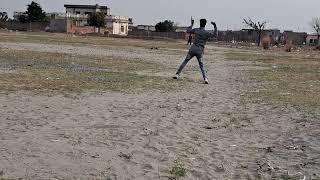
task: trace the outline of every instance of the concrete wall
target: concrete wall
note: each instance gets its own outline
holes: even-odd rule
[[[257,40],[258,35],[257,34],[255,31],[250,32],[244,31],[219,31],[218,34],[218,40],[221,41],[232,42],[230,41],[242,42],[246,42],[255,43]]]
[[[2,28],[6,28],[10,30],[27,31],[45,31],[49,24],[47,23],[34,22],[28,23],[22,23],[15,21],[10,21],[6,22],[0,22],[0,27]]]
[[[52,32],[67,32],[66,24],[66,22],[67,24],[66,19],[53,19],[50,21],[50,25],[49,25],[51,33]]]
[[[138,25],[137,28],[139,30],[152,31],[156,31],[155,26],[147,25]]]
[[[146,31],[142,31],[136,30],[138,31],[129,31],[128,35],[131,36],[141,38],[155,38],[160,37],[164,38],[179,39],[186,39],[187,35],[185,32],[158,32]]]

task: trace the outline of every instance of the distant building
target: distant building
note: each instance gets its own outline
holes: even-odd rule
[[[177,27],[176,30],[176,32],[187,32],[187,28],[189,27]]]
[[[111,15],[110,14],[110,8],[109,8],[106,6],[101,6],[97,4],[95,5],[75,5],[65,4],[64,6],[66,9],[66,14],[74,14],[87,15],[98,12],[102,12],[103,13],[107,16]]]
[[[155,26],[151,25],[138,25],[137,28],[137,30],[150,31],[156,31],[156,30]]]
[[[308,34],[306,40],[307,45],[312,45],[310,46],[317,45],[318,45],[318,36],[315,32],[314,34]]]
[[[308,34],[304,32],[297,32],[285,30],[282,34],[282,38],[281,39],[282,43],[286,44],[288,41],[292,41],[293,44],[297,45],[301,45],[306,44],[306,41]]]
[[[72,26],[67,28],[67,32],[71,32],[75,31],[72,29],[82,29],[79,27],[84,27],[88,26],[88,20],[89,16],[93,13],[101,12],[105,14],[105,23],[106,21],[105,31],[108,31],[109,34],[122,35],[128,35],[129,22],[129,18],[124,16],[115,16],[110,14],[110,10],[111,9],[106,6],[101,6],[97,4],[95,5],[71,5],[67,4],[63,6],[66,8],[66,17],[68,21],[72,21],[71,23],[67,23],[67,26]],[[86,32],[88,32],[87,29]]]

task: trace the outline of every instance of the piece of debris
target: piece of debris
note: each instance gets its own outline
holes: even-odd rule
[[[142,135],[148,136],[153,134],[153,131],[147,128],[144,128],[143,131]]]
[[[274,170],[274,168],[272,167],[270,162],[259,163],[258,161],[257,165],[260,167],[257,169],[259,171],[266,172]]]
[[[99,158],[99,154],[95,154],[90,156],[93,158]]]
[[[267,147],[266,150],[267,153],[269,153],[273,152],[273,148],[272,150],[273,147]]]
[[[297,150],[299,148],[295,146],[286,146],[286,149],[291,150]]]
[[[183,110],[182,109],[181,105],[179,104],[177,104],[176,109],[179,111]]]
[[[123,158],[127,160],[129,160],[133,157],[132,156],[131,154],[126,154],[122,152],[120,152],[119,157]]]
[[[206,129],[210,130],[214,128],[213,127],[206,126],[202,128]]]

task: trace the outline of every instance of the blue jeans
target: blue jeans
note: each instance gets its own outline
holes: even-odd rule
[[[180,74],[189,61],[194,57],[196,57],[198,61],[200,69],[202,73],[203,78],[204,80],[207,79],[207,75],[204,67],[203,58],[203,53],[204,49],[200,47],[198,47],[194,45],[193,44],[189,51],[187,55],[187,56],[178,69],[176,73],[177,75],[181,75]]]

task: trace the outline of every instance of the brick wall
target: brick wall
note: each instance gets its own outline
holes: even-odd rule
[[[67,20],[66,23],[66,29],[67,33],[80,34],[87,34],[94,33],[98,32],[98,29],[94,28],[96,27],[88,26],[76,26],[74,22],[75,21],[69,20]],[[100,33],[103,34],[106,32],[107,34],[107,30],[109,32],[112,30],[105,28],[100,28]]]

